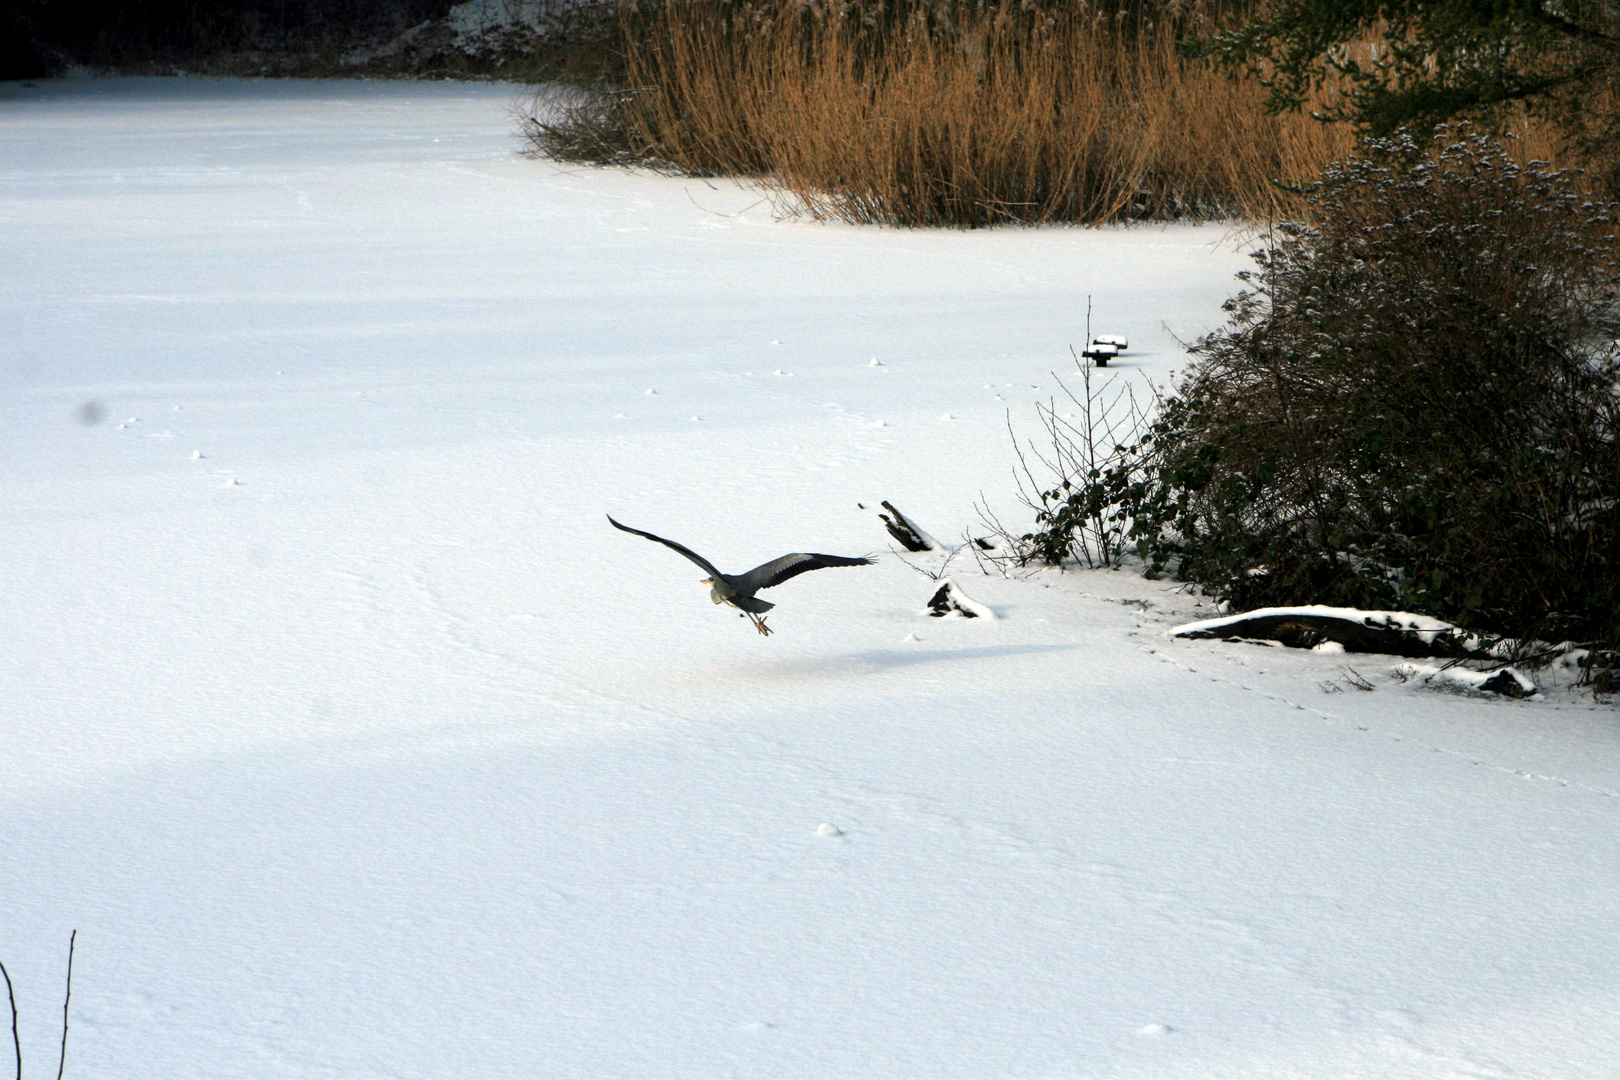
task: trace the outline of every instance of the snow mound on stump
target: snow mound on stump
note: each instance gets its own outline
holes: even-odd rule
[[[998,618],[991,608],[968,597],[951,579],[943,579],[924,610],[920,614],[932,617],[984,618],[993,621]]]
[[[1492,672],[1485,672],[1456,667],[1440,667],[1426,664],[1404,663],[1394,668],[1394,673],[1404,680],[1415,679],[1437,688],[1485,693],[1493,693],[1515,698],[1525,698],[1536,694],[1539,690],[1529,678],[1514,668],[1508,667]]]

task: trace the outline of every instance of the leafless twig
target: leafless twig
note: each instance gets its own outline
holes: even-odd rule
[[[14,1046],[16,1063],[16,1080],[22,1080],[22,1060],[18,1022],[18,1012],[12,982],[3,964],[0,962],[0,976],[4,977],[8,994],[11,1012],[11,1028]]]
[[[23,1080],[23,1066],[19,1027],[19,1014],[12,981],[4,964],[0,961],[0,978],[4,979],[11,1015],[11,1030],[15,1059],[15,1080]],[[66,984],[63,1006],[63,1024],[57,1080],[62,1080],[65,1070],[65,1060],[68,1031],[68,1022],[73,960],[77,932],[75,928],[70,936]]]
[[[1344,680],[1356,689],[1364,691],[1373,691],[1377,688],[1368,680],[1353,668],[1346,667]]]
[[[937,581],[944,577],[949,565],[961,552],[961,548],[950,551],[936,569],[930,569],[916,564],[899,551],[891,547],[891,552],[903,563],[916,572],[932,580]]]
[[[63,1009],[63,1022],[58,1074],[57,1080],[63,1080],[68,1031],[69,1004],[71,996],[71,985],[74,950],[76,942],[76,928],[70,934],[70,941]]]

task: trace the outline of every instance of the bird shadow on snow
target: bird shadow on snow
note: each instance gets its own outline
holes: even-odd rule
[[[986,659],[1067,651],[1077,648],[1074,644],[1054,644],[1050,645],[1021,645],[985,646],[955,649],[931,649],[923,650],[889,649],[875,650],[853,654],[852,659],[862,661],[876,669],[891,669],[936,662]]]
[[[983,660],[1066,651],[1078,648],[1073,644],[972,646],[967,648],[899,649],[868,650],[837,657],[824,656],[782,660],[757,666],[756,672],[776,677],[865,676],[919,665]]]
[[[956,665],[967,679],[970,671],[981,680],[984,675],[979,663],[1077,649],[1073,644],[1031,644],[944,648],[894,648],[773,658],[738,656],[714,658],[697,665],[642,667],[622,672],[614,681],[615,695],[639,701],[644,693],[665,704],[682,699],[690,702],[729,700],[739,689],[761,692],[812,693],[869,687],[867,680],[915,670],[924,665]],[[949,666],[929,672],[930,684],[951,676]]]

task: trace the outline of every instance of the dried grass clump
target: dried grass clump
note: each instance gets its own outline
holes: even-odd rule
[[[553,156],[598,162],[621,161],[626,154],[682,172],[755,177],[817,217],[914,226],[1239,217],[1271,220],[1299,200],[1275,181],[1306,181],[1353,146],[1350,132],[1298,115],[1266,116],[1261,86],[1179,54],[1179,39],[1218,14],[1217,4],[1109,5],[950,1],[880,4],[829,0],[674,0],[651,8],[623,8],[624,90],[558,113],[537,111],[527,124],[532,143]]]

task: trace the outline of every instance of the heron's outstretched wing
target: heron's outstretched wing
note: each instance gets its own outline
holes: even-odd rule
[[[680,544],[653,534],[625,526],[608,516],[608,520],[616,528],[662,544],[678,552],[705,570],[714,578],[719,578],[723,576],[710,562],[694,552]]]
[[[866,565],[872,564],[874,560],[866,557],[854,558],[812,553],[792,553],[762,565],[732,579],[741,591],[748,594],[778,585],[802,573],[821,568]]]

